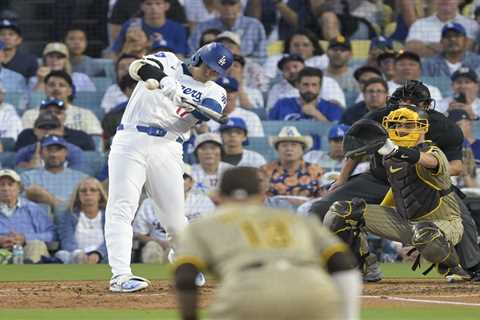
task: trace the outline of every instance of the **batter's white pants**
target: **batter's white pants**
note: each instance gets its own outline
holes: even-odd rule
[[[184,214],[184,197],[182,147],[180,143],[161,137],[150,136],[141,132],[121,130],[117,132],[113,140],[108,160],[109,170],[109,195],[106,210],[105,236],[108,253],[109,263],[112,269],[113,276],[132,273],[130,269],[133,232],[132,224],[138,207],[143,186],[145,185],[148,194],[159,208],[160,220],[169,235],[174,236],[186,226],[186,220]]]

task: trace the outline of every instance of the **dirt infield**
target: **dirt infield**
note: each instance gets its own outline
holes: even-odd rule
[[[152,287],[139,293],[131,294],[113,294],[108,291],[106,281],[65,281],[61,282],[3,282],[0,291],[0,308],[97,308],[160,309],[175,308],[174,291],[168,281],[154,281]],[[410,302],[389,300],[385,297],[401,297],[427,300],[454,301],[468,303],[480,303],[480,283],[448,284],[441,280],[421,280],[390,279],[374,284],[366,284],[362,295],[369,296],[363,299],[364,307],[397,304],[406,304]],[[214,285],[208,285],[201,290],[201,306],[206,308],[214,293]]]

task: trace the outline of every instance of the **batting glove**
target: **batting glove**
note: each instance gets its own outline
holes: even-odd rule
[[[384,145],[377,151],[380,155],[387,156],[391,155],[397,151],[399,147],[391,140],[387,138],[387,139]]]

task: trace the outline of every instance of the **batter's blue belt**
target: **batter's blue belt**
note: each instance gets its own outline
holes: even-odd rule
[[[147,135],[159,137],[164,137],[170,140],[172,140],[181,144],[183,144],[183,139],[173,134],[164,128],[147,126],[136,125],[132,126],[127,126],[123,124],[121,124],[117,127],[117,131],[131,129],[133,129],[139,132],[146,133]]]

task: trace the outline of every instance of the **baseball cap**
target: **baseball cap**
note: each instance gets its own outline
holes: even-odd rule
[[[466,78],[476,83],[479,83],[477,74],[474,70],[467,67],[462,67],[460,68],[452,74],[451,79],[453,81],[455,81],[462,77]]]
[[[21,178],[20,177],[14,170],[8,169],[0,169],[0,177],[2,177],[6,176],[11,178],[12,179],[17,182],[21,182]]]
[[[284,54],[277,64],[277,68],[280,70],[282,70],[285,63],[292,61],[298,61],[303,63],[305,62],[302,56],[298,54]]]
[[[238,34],[230,31],[224,31],[217,35],[215,39],[216,42],[221,42],[222,40],[226,40],[231,42],[239,46],[241,45],[241,40]]]
[[[343,36],[342,37],[341,35],[334,38],[329,41],[329,49],[332,48],[338,48],[336,47],[344,48],[348,50],[352,50],[351,44],[349,40]]]
[[[442,38],[445,37],[447,32],[452,31],[464,35],[462,36],[466,36],[466,32],[465,28],[461,24],[454,22],[450,22],[446,24],[443,26],[441,33]]]
[[[197,136],[195,140],[194,149],[195,150],[201,145],[204,143],[208,142],[212,142],[218,144],[221,148],[223,144],[222,143],[221,137],[217,134],[216,133],[206,132],[208,133],[204,133]]]
[[[14,31],[19,35],[21,35],[21,30],[18,26],[15,20],[9,19],[1,19],[0,22],[0,29],[10,29]]]
[[[382,36],[372,38],[370,44],[370,49],[377,48],[375,49],[388,50],[393,50],[393,43],[391,39],[386,38]]]
[[[221,86],[228,92],[237,92],[239,89],[239,85],[237,80],[232,77],[224,76],[219,78],[218,78],[215,82]]]
[[[44,109],[52,105],[60,108],[65,109],[65,104],[63,100],[52,98],[48,98],[50,99],[42,100],[39,108],[42,109]]]
[[[44,148],[53,145],[57,145],[67,148],[67,143],[62,137],[51,135],[47,136],[45,136],[42,140],[41,144],[42,148]]]
[[[343,124],[338,124],[331,127],[328,133],[328,138],[329,140],[338,139],[343,139],[343,138],[350,127],[350,126]]]
[[[471,120],[468,114],[465,110],[461,109],[453,109],[449,111],[448,112],[448,119],[453,120],[451,121],[456,122],[462,120]]]
[[[383,78],[382,72],[378,69],[374,67],[366,65],[358,68],[355,70],[353,75],[356,80],[359,81],[360,77],[364,74],[363,73],[369,72],[377,74],[380,78]]]
[[[242,118],[234,117],[230,117],[232,118],[229,118],[227,123],[220,126],[219,131],[221,132],[229,129],[236,128],[244,130],[247,135],[248,130],[245,122]]]
[[[412,60],[420,64],[421,64],[421,60],[419,56],[415,53],[410,51],[400,51],[398,55],[396,56],[395,61],[396,62],[406,59]]]
[[[61,126],[60,120],[51,112],[42,112],[35,121],[34,126],[35,128],[48,129],[52,129],[57,128]]]
[[[69,56],[69,54],[67,46],[65,44],[58,42],[51,42],[53,43],[48,43],[46,47],[44,48],[43,55],[44,56],[50,53],[55,53],[53,52],[59,53],[67,57]]]

